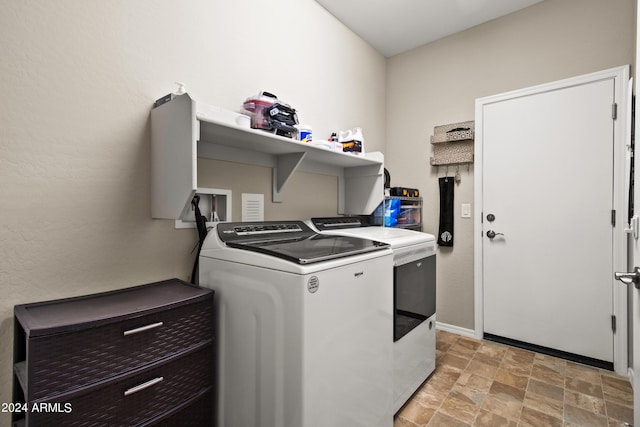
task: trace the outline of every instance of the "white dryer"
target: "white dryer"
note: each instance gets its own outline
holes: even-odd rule
[[[393,426],[392,320],[392,289],[387,285],[392,279],[392,253],[388,244],[354,237],[319,235],[300,221],[250,223],[217,223],[204,242],[199,261],[200,286],[216,290],[215,309],[217,350],[216,371],[216,418],[218,427],[389,427]]]
[[[394,313],[393,320],[394,328],[393,361],[394,383],[394,413],[399,410],[435,369],[436,349],[435,337],[436,291],[436,252],[435,237],[430,234],[404,229],[375,226],[369,226],[359,217],[344,217],[313,218],[307,222],[314,230],[326,235],[342,235],[370,239],[390,244],[394,254],[393,279],[388,283],[393,283],[394,301]]]

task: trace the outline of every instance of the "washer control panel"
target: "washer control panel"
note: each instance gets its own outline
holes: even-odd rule
[[[277,240],[292,237],[304,237],[315,233],[301,221],[266,221],[264,222],[258,222],[218,223],[217,228],[218,234],[221,240],[225,242],[253,240],[257,238]]]

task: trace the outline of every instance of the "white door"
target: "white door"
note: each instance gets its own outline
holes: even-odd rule
[[[631,287],[631,302],[629,315],[631,318],[632,363],[632,367],[633,377],[630,378],[634,392],[634,425],[640,426],[640,290],[635,286],[640,286],[640,269],[636,270],[640,265],[640,238],[639,221],[637,213],[639,208],[640,196],[640,161],[638,161],[638,156],[634,156],[633,161],[635,165],[634,187],[635,213],[631,222],[631,230],[634,232],[631,234],[629,247],[631,252],[629,258],[632,265],[629,272],[617,272],[616,277]],[[638,135],[639,126],[640,112],[636,112],[636,135]]]
[[[484,333],[507,338],[607,362],[614,361],[614,345],[612,328],[614,228],[612,222],[614,199],[614,120],[611,109],[615,101],[615,82],[612,77],[599,80],[534,92],[525,92],[510,98],[482,105],[482,238],[482,266]]]
[[[638,155],[634,155],[631,160],[634,164],[633,190],[634,208],[634,213],[628,227],[629,235],[629,272],[616,272],[615,277],[630,287],[631,302],[629,306],[629,312],[631,328],[630,335],[632,356],[631,361],[632,375],[630,379],[634,392],[634,425],[640,426],[640,290],[635,286],[640,286],[640,221],[638,213],[640,208],[640,161],[638,161]],[[636,107],[635,135],[640,135],[640,112]],[[640,73],[636,72],[636,82],[640,76]],[[637,14],[640,18],[640,9]],[[636,147],[635,153],[639,152]],[[638,49],[640,53],[640,45]]]
[[[631,379],[634,391],[634,425],[640,426],[640,290],[634,288],[632,291],[630,310],[632,334],[631,335],[632,363],[631,363],[633,375]],[[633,228],[637,230],[638,226],[638,217],[637,213],[640,208],[640,163],[637,156],[634,152],[633,160],[634,164],[634,216],[632,222]],[[635,268],[640,266],[640,243],[638,237],[639,232],[633,234],[632,242],[629,246],[631,251],[630,258]],[[640,8],[636,8],[636,59],[640,49],[640,33],[637,28],[640,15]],[[640,128],[640,111],[636,106],[635,113],[635,135],[640,135],[638,131]],[[640,81],[640,73],[636,65],[635,70],[635,82]],[[640,151],[636,149],[635,153]]]
[[[634,425],[640,426],[640,289],[636,288],[635,283],[629,280],[640,281],[640,270],[636,270],[640,265],[640,232],[639,228],[640,196],[640,166],[638,144],[638,137],[640,129],[640,110],[636,106],[635,115],[635,123],[636,147],[632,160],[634,167],[633,188],[634,214],[630,222],[631,233],[629,246],[630,273],[636,273],[623,280],[629,285],[633,285],[630,290],[631,300],[629,311],[631,329],[630,333],[632,358],[630,363],[633,375],[630,379],[633,387]],[[640,8],[637,8],[636,25],[636,58],[640,51],[640,31],[638,31],[638,24],[640,17]],[[635,76],[636,85],[640,78],[640,72],[636,65]]]
[[[640,290],[634,286],[632,290],[631,305],[630,313],[632,325],[632,347],[633,357],[632,361],[633,373],[631,380],[634,392],[634,425],[640,426]],[[631,245],[632,254],[632,258],[634,266],[633,271],[640,266],[640,243],[638,239],[634,238]],[[640,175],[639,170],[640,164],[635,156],[634,160],[635,166],[635,176],[634,181],[635,193],[634,198],[636,202],[640,201]],[[636,281],[640,281],[640,272],[635,270]],[[636,214],[635,219],[637,228],[637,221],[638,216]]]

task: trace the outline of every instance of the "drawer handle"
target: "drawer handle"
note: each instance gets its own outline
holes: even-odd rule
[[[145,326],[125,331],[124,331],[123,335],[126,336],[135,334],[143,332],[159,327],[163,325],[163,322],[159,322],[151,324]]]
[[[158,377],[141,384],[126,390],[124,393],[124,396],[128,396],[134,394],[150,387],[159,383],[163,381],[165,379],[162,377]]]

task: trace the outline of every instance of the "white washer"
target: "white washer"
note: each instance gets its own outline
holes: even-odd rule
[[[386,285],[392,278],[392,252],[387,244],[349,237],[318,235],[300,221],[255,223],[217,223],[204,242],[199,261],[200,285],[216,291],[215,316],[217,328],[216,418],[218,427],[391,427],[393,423],[392,322],[392,289]]]
[[[436,288],[435,237],[430,234],[404,229],[374,226],[367,226],[360,217],[331,217],[327,218],[314,218],[307,222],[314,230],[327,235],[342,235],[370,239],[390,244],[394,254],[393,279],[388,283],[393,283],[394,295],[394,343],[393,347],[394,399],[394,413],[400,409],[435,369],[436,350],[435,337],[436,310],[435,306]]]

